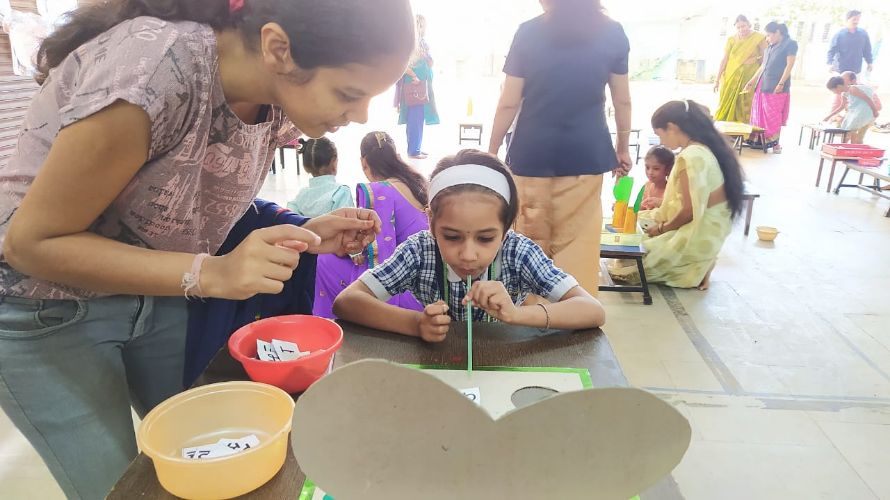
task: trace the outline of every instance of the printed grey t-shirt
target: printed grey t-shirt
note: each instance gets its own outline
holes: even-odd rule
[[[148,161],[89,229],[96,234],[139,247],[168,251],[214,254],[239,218],[249,209],[264,180],[276,148],[300,135],[279,108],[272,106],[266,121],[252,126],[241,121],[226,103],[221,83],[215,33],[209,26],[191,22],[169,22],[150,17],[141,17],[121,23],[73,52],[50,75],[35,97],[22,127],[16,153],[5,168],[0,169],[0,246],[10,221],[39,171],[59,130],[82,120],[123,99],[144,109],[151,121],[151,142]],[[4,260],[0,261],[0,295],[45,299],[75,299],[96,297],[100,294],[32,278],[15,271]]]

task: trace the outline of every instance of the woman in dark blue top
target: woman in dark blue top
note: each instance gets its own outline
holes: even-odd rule
[[[796,61],[799,44],[790,38],[787,25],[771,21],[765,28],[769,45],[761,67],[745,87],[745,92],[755,91],[752,105],[751,124],[763,129],[767,147],[775,153],[781,153],[782,149],[779,143],[782,127],[787,125],[790,107],[791,73]]]
[[[516,34],[505,65],[506,78],[494,122],[489,151],[497,155],[507,132],[522,107],[508,151],[522,204],[515,228],[538,243],[558,266],[577,278],[585,290],[598,290],[598,256],[602,220],[601,195],[603,174],[610,171],[623,176],[630,170],[629,142],[631,110],[628,76],[629,43],[621,25],[605,16],[598,0],[541,0],[546,14],[522,24]],[[608,84],[616,114],[617,150],[613,147],[605,112],[605,88]]]

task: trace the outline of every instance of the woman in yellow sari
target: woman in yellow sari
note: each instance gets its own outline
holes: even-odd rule
[[[741,15],[736,19],[737,34],[727,40],[724,57],[717,75],[714,89],[720,91],[719,106],[714,118],[719,121],[750,123],[753,95],[749,92],[743,92],[745,85],[759,69],[767,43],[764,35],[752,30],[750,22],[745,16]]]
[[[647,252],[644,258],[644,268],[649,281],[674,287],[707,289],[710,275],[724,241],[731,231],[732,220],[741,213],[743,201],[743,174],[735,153],[716,129],[703,107],[691,101],[672,101],[660,107],[652,117],[652,127],[665,146],[671,149],[682,149],[669,178],[662,207],[650,211],[640,212],[640,220],[654,221],[647,228],[648,238],[642,243]]]

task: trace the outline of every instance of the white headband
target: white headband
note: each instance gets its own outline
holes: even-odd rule
[[[473,164],[466,164],[447,168],[432,179],[430,187],[430,197],[431,201],[444,190],[458,185],[477,185],[490,189],[499,195],[509,204],[511,200],[510,184],[503,174],[485,166]]]

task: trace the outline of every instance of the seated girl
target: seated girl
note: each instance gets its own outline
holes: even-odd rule
[[[288,208],[294,212],[305,217],[317,217],[331,212],[340,208],[350,208],[354,206],[349,186],[339,184],[336,179],[338,167],[338,156],[336,147],[330,139],[323,137],[318,139],[298,140],[301,146],[299,152],[301,154],[305,170],[312,176],[307,187],[303,188],[292,201],[288,203]]]
[[[438,163],[431,180],[429,214],[431,230],[418,233],[404,242],[386,262],[367,271],[334,301],[334,313],[340,318],[370,327],[421,338],[429,342],[440,342],[445,339],[452,321],[467,321],[466,304],[471,301],[474,306],[473,321],[499,321],[510,324],[542,328],[579,329],[600,327],[606,319],[603,307],[570,276],[555,266],[539,247],[529,239],[510,230],[519,210],[516,187],[508,168],[493,155],[474,150],[465,150]],[[384,301],[408,290],[426,307],[422,312],[403,309],[389,305]],[[550,300],[550,304],[523,305],[531,294]]]
[[[692,101],[672,101],[659,108],[652,117],[652,126],[664,146],[670,149],[683,149],[677,157],[675,166],[666,186],[663,204],[658,208],[640,213],[639,217],[655,221],[647,230],[649,238],[644,240],[643,245],[647,252],[644,258],[644,268],[649,281],[679,288],[708,288],[710,273],[716,263],[719,252],[732,227],[732,220],[742,212],[744,187],[742,170],[736,155],[714,126],[710,118],[700,106]]]
[[[651,210],[660,207],[662,203],[669,176],[675,163],[675,155],[671,150],[662,145],[658,145],[650,149],[645,158],[645,164],[646,174],[649,181],[644,187],[644,195],[641,205],[641,210]]]
[[[360,147],[363,172],[370,182],[357,185],[356,193],[357,207],[376,211],[382,222],[382,230],[374,242],[362,252],[353,256],[339,257],[330,254],[319,256],[313,314],[320,317],[333,318],[332,306],[335,298],[365,271],[378,266],[393,254],[397,246],[416,233],[429,228],[425,208],[428,202],[428,181],[419,173],[400,158],[393,140],[386,132],[373,132],[365,135]],[[390,298],[388,304],[418,311],[424,309],[409,291]]]

